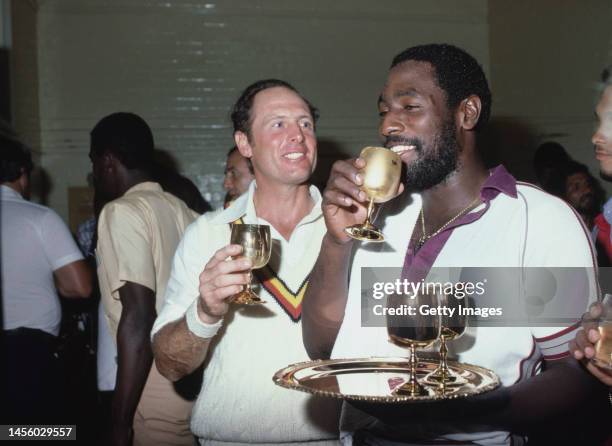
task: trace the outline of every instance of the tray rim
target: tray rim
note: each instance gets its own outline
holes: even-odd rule
[[[451,400],[476,396],[496,389],[501,386],[501,381],[498,375],[491,370],[484,367],[463,362],[453,361],[448,361],[448,366],[462,365],[486,374],[492,379],[491,383],[473,392],[465,392],[446,395],[424,396],[414,397],[407,395],[369,396],[365,395],[345,394],[326,390],[315,390],[300,384],[296,384],[284,379],[287,373],[292,372],[294,373],[301,369],[329,364],[338,364],[344,362],[408,362],[408,358],[404,357],[362,357],[360,358],[348,358],[320,359],[293,363],[275,372],[272,379],[275,384],[286,389],[295,390],[323,397],[330,397],[343,400],[382,403],[420,403]],[[438,362],[428,358],[419,358],[419,362]]]

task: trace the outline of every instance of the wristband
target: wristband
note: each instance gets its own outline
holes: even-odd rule
[[[221,319],[217,322],[213,324],[204,323],[198,316],[198,304],[199,296],[190,306],[185,314],[187,326],[191,332],[198,337],[208,339],[214,337],[222,326],[223,319]]]

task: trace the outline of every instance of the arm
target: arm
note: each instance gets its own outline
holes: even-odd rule
[[[197,317],[202,324],[211,325],[219,322],[228,311],[232,296],[238,293],[249,280],[248,270],[251,266],[251,260],[244,258],[226,261],[227,257],[239,255],[242,249],[239,245],[229,245],[216,252],[206,265],[199,277],[199,296],[197,300]],[[185,315],[175,321],[167,324],[155,334],[153,341],[153,350],[157,367],[161,374],[170,380],[175,381],[192,372],[205,360],[211,338],[203,338],[196,335],[189,329]]]
[[[63,266],[53,271],[53,274],[56,288],[61,295],[68,298],[79,297],[85,298],[90,296],[92,291],[92,275],[91,270],[85,260],[78,260]]]
[[[506,387],[502,387],[492,392],[469,398],[436,403],[423,403],[416,405],[354,404],[360,409],[374,416],[387,424],[401,428],[405,426],[412,426],[420,420],[425,423],[447,422],[460,426],[464,429],[468,426],[480,426],[488,430],[492,428],[523,434],[547,428],[554,422],[578,412],[589,413],[589,407],[596,407],[596,401],[605,403],[605,392],[601,385],[580,367],[573,358],[568,358],[546,362],[546,371],[521,383]]]
[[[323,197],[322,209],[328,231],[323,240],[320,254],[313,270],[306,294],[303,302],[302,325],[304,344],[311,359],[329,358],[344,316],[348,293],[348,280],[353,240],[344,231],[344,227],[365,222],[367,198],[365,194],[359,187],[362,183],[362,178],[358,171],[365,166],[365,162],[360,158],[350,161],[337,161],[333,166]],[[401,185],[398,194],[404,189]]]
[[[153,290],[135,283],[127,282],[119,291],[120,299],[123,306],[117,334],[117,348],[118,358],[117,381],[112,403],[112,424],[113,428],[112,437],[114,445],[129,445],[134,415],[152,365],[152,354],[149,339],[149,334],[156,315],[155,308],[155,296]]]
[[[44,254],[48,261],[52,271],[56,288],[61,295],[68,298],[79,297],[89,297],[92,291],[92,273],[82,254],[64,221],[53,211],[49,209],[42,218],[39,235]]]
[[[191,373],[203,362],[207,354],[210,341],[210,338],[201,338],[192,333],[189,329],[186,322],[185,316],[162,327],[155,335],[153,339],[153,352],[156,365],[161,374],[169,380],[174,382]]]
[[[333,346],[342,322],[348,295],[348,278],[350,258],[352,243],[341,244],[336,242],[328,232],[323,239],[320,253],[311,275],[307,291],[303,301],[302,320],[303,341],[308,355],[313,359],[326,359],[330,357]],[[329,299],[332,295],[336,299]]]
[[[575,411],[587,410],[599,398],[600,402],[605,394],[602,386],[579,366],[570,356],[563,359],[552,361],[545,361],[544,372],[523,382],[498,391],[491,397],[498,400],[492,403],[498,405],[506,403],[502,410],[485,412],[483,421],[493,426],[516,432],[529,432],[542,427],[542,423],[551,422],[559,417],[566,416]],[[486,410],[487,404],[479,410]]]

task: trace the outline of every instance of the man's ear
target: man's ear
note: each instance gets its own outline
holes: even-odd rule
[[[479,97],[475,95],[471,95],[462,101],[459,107],[459,112],[460,124],[463,129],[468,130],[473,130],[476,126],[480,117],[482,105],[481,101]]]
[[[30,181],[30,175],[25,169],[21,169],[21,174],[19,178],[17,180],[19,186],[21,190],[22,195],[27,198],[29,198],[30,186],[31,182]]]
[[[234,134],[234,140],[237,147],[241,155],[247,158],[252,158],[252,149],[250,144],[248,140],[248,136],[242,131],[236,131]]]
[[[101,162],[104,172],[112,172],[117,169],[117,165],[119,161],[115,155],[110,151],[106,151],[101,154]]]

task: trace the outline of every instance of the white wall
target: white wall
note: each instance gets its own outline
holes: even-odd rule
[[[0,0],[0,48],[10,48],[12,40],[11,31],[11,4],[9,0]]]
[[[10,75],[11,83],[11,97],[13,125],[23,141],[33,150],[33,157],[36,164],[41,164],[41,136],[39,106],[39,92],[38,88],[40,76],[38,68],[38,50],[39,44],[37,31],[38,11],[38,5],[36,1],[26,0],[12,0],[11,7],[12,46],[10,56],[11,71]]]
[[[37,24],[40,140],[43,165],[54,183],[49,204],[67,216],[67,186],[84,185],[88,170],[88,132],[101,117],[114,111],[127,110],[141,114],[152,125],[158,146],[171,152],[179,161],[183,170],[214,203],[222,198],[221,183],[225,154],[232,143],[228,114],[231,105],[242,89],[255,80],[266,77],[277,77],[290,81],[321,109],[319,133],[323,163],[330,152],[355,153],[363,146],[377,141],[376,131],[377,121],[376,101],[392,56],[410,45],[434,41],[455,43],[469,50],[489,69],[488,13],[486,0],[443,1],[383,0],[375,2],[363,0],[313,0],[307,1],[263,0],[205,1],[172,0],[157,2],[142,0],[38,0]]]

